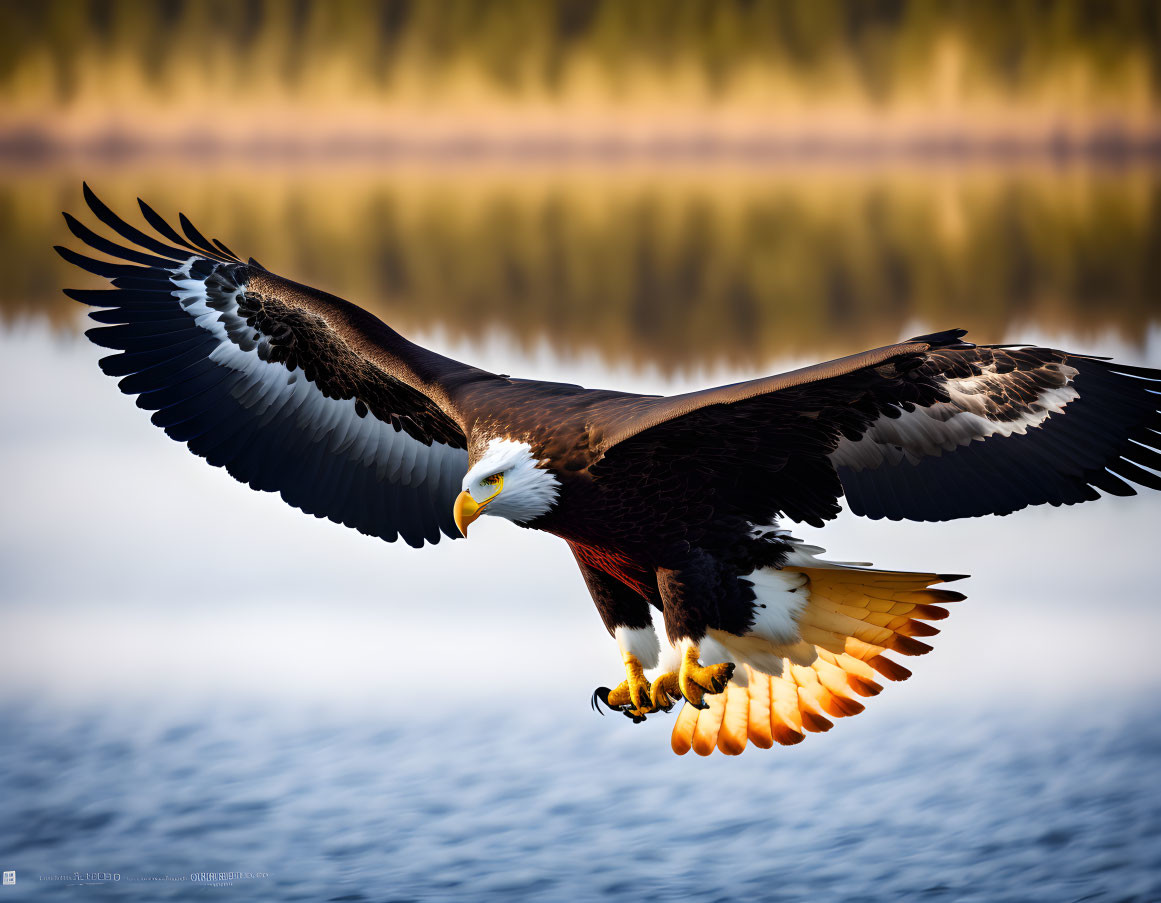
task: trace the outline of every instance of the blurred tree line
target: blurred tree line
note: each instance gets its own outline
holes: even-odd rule
[[[497,102],[581,96],[595,103],[684,98],[715,103],[750,97],[765,103],[808,102],[818,97],[875,106],[942,95],[954,102],[978,98],[1035,103],[1069,102],[1109,113],[1152,105],[1161,83],[1161,4],[1153,0],[556,0],[85,0],[6,0],[0,8],[0,103],[9,107],[81,104],[88,93],[123,102],[154,96],[177,102],[204,95],[241,104],[279,95],[341,102],[346,99],[436,98],[456,91]]]

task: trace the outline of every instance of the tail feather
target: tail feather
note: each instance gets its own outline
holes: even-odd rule
[[[809,600],[796,619],[802,642],[778,649],[782,673],[777,677],[742,663],[740,678],[723,693],[706,697],[709,708],[700,710],[687,705],[679,712],[670,743],[679,756],[691,750],[705,757],[716,749],[727,755],[739,755],[749,742],[760,748],[800,743],[807,733],[830,731],[834,719],[856,715],[865,708],[860,699],[877,696],[883,689],[880,679],[903,681],[912,673],[884,654],[888,652],[922,656],[932,648],[915,637],[932,637],[940,631],[927,622],[947,618],[948,610],[941,606],[964,599],[963,593],[929,588],[949,578],[936,574],[893,572],[828,566],[785,568],[803,573],[809,578]]]
[[[769,682],[750,671],[755,678],[748,688],[747,734],[749,741],[760,748],[768,749],[772,747],[775,741],[773,727],[771,721],[772,712],[771,689]]]
[[[709,755],[715,747],[724,718],[725,702],[726,693],[721,695],[721,704],[711,709],[702,710],[702,715],[696,719],[693,740],[693,748],[698,755],[705,756]]]
[[[867,664],[844,653],[838,656],[825,650],[819,650],[819,660],[827,661],[843,673],[848,686],[857,694],[864,697],[873,697],[882,692],[883,687],[875,681],[875,671]]]
[[[888,658],[877,655],[865,661],[871,666],[881,675],[892,681],[900,682],[908,679],[913,674],[910,670]]]
[[[780,678],[769,680],[771,707],[769,715],[774,738],[780,745],[791,745],[801,742],[804,738],[806,729],[803,723],[803,712],[800,706],[797,690],[792,680]]]
[[[724,711],[717,739],[717,747],[724,755],[737,755],[744,751],[748,740],[750,696],[747,688],[734,686],[726,688]]]
[[[671,735],[671,746],[676,754],[683,755],[689,752],[692,747],[694,734],[698,722],[699,711],[691,706],[685,704],[679,711]]]

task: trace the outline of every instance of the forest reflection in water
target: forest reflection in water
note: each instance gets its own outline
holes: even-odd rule
[[[210,168],[0,171],[0,269],[0,314],[4,323],[47,318],[63,330],[80,328],[75,305],[58,292],[62,286],[97,285],[49,252],[50,245],[71,242],[58,211],[82,212],[80,182],[84,177],[110,205],[137,223],[136,195],[173,220],[180,208],[205,232],[282,274],[333,292],[369,308],[406,334],[439,333],[452,341],[474,343],[498,334],[526,351],[546,346],[559,359],[594,354],[608,363],[675,374],[713,366],[758,367],[774,359],[832,356],[898,340],[912,331],[963,326],[979,341],[999,341],[1017,327],[1033,329],[1037,337],[1111,335],[1134,347],[1161,316],[1161,182],[1153,169],[757,168],[483,169],[459,166],[343,170],[303,166],[260,171]]]

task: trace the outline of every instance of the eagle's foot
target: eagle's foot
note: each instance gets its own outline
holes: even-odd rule
[[[689,643],[685,650],[678,675],[678,686],[682,695],[688,703],[696,708],[703,709],[709,706],[704,700],[705,695],[722,693],[733,674],[735,666],[732,662],[703,666],[699,662],[699,648],[694,643]]]
[[[620,711],[637,723],[645,720],[646,715],[656,710],[651,701],[650,682],[645,678],[643,668],[637,658],[630,653],[625,653],[624,657],[627,679],[611,690],[602,687],[593,692],[592,702],[595,710],[599,711],[598,702],[602,702],[612,710]]]
[[[678,672],[667,672],[658,676],[650,686],[650,700],[655,710],[668,712],[674,704],[682,695],[680,688],[679,676]]]

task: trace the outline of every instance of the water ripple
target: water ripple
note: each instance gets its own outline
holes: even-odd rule
[[[1161,830],[1161,792],[1155,779],[1161,748],[1161,718],[1144,718],[1139,704],[1077,731],[1069,713],[998,722],[994,715],[943,715],[941,720],[868,720],[854,736],[817,738],[794,749],[749,752],[739,759],[675,759],[665,749],[663,731],[567,716],[416,722],[389,735],[357,718],[234,717],[217,709],[175,716],[145,732],[130,712],[113,712],[104,720],[14,706],[0,710],[5,732],[0,738],[0,848],[29,900],[65,895],[65,887],[35,877],[96,869],[122,874],[118,900],[205,899],[190,873],[230,871],[270,875],[233,881],[252,898],[292,900],[689,900],[834,898],[846,901],[1148,901],[1161,899],[1161,874],[1154,857]],[[185,877],[162,886],[130,880],[150,873]]]

